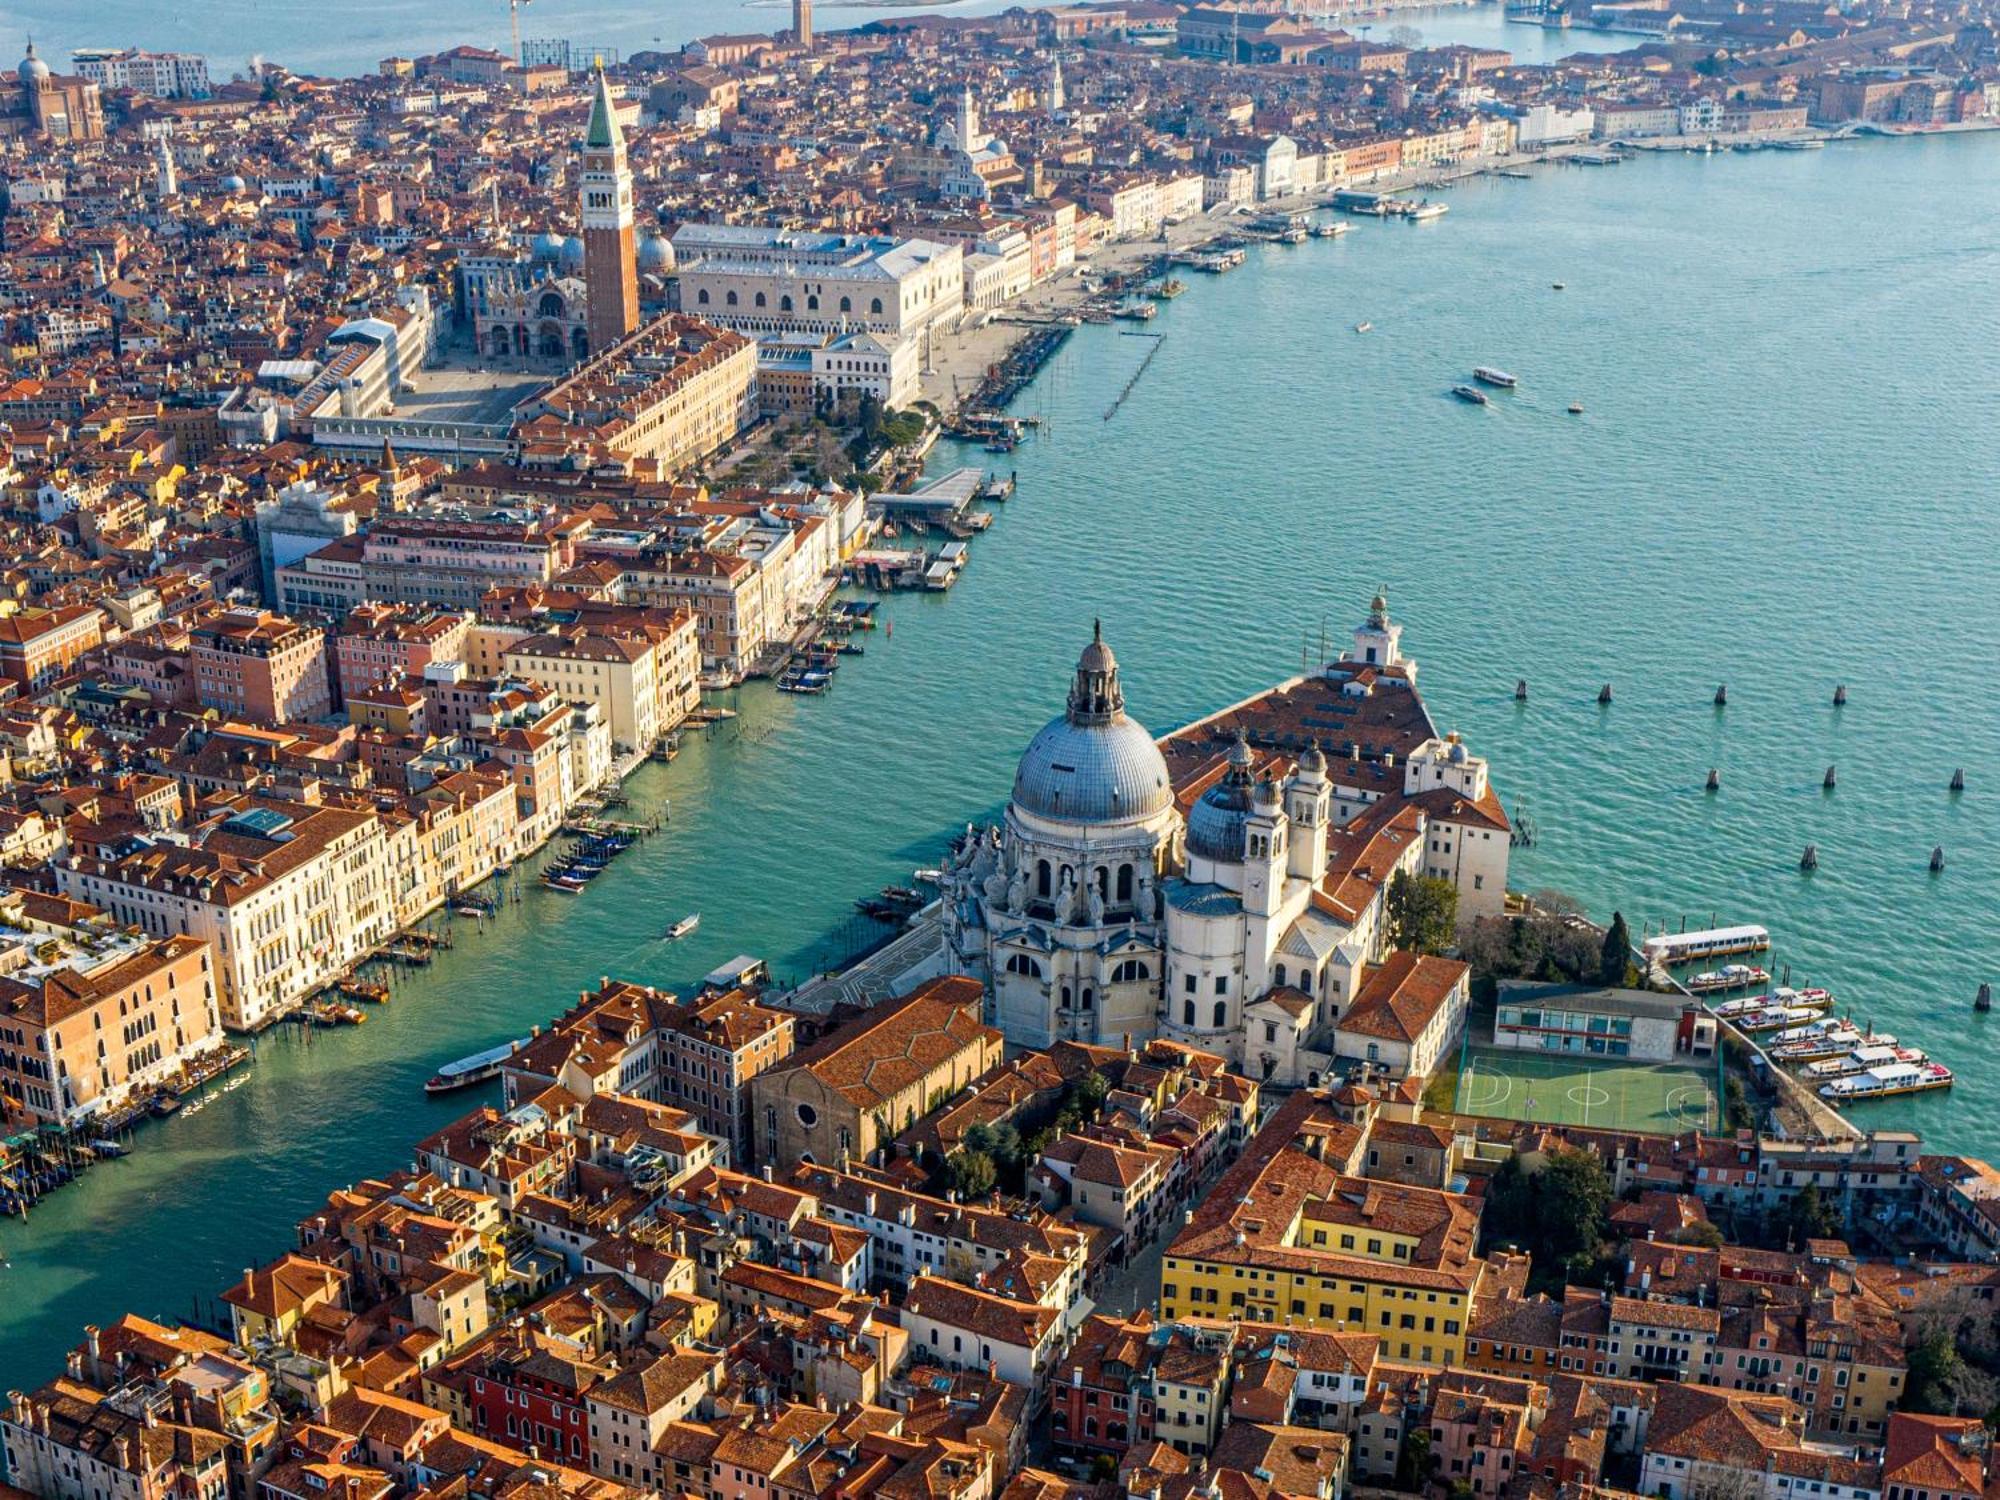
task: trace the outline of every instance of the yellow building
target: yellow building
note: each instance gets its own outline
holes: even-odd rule
[[[1488,1267],[1475,1254],[1479,1208],[1466,1196],[1354,1176],[1365,1141],[1363,1129],[1340,1118],[1324,1094],[1300,1092],[1275,1114],[1169,1247],[1161,1268],[1160,1317],[1229,1319],[1375,1334],[1384,1357],[1447,1366],[1461,1364],[1473,1300]]]

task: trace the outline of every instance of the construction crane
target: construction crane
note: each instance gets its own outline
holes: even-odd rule
[[[520,24],[520,10],[525,5],[531,3],[531,0],[508,0],[511,20],[513,51],[517,65],[525,66]]]

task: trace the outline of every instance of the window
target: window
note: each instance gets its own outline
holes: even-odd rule
[[[1184,1001],[1183,1024],[1188,1027],[1193,1027],[1195,1023],[1195,1004],[1192,1000]]]
[[[1218,1000],[1215,1004],[1213,1013],[1214,1017],[1214,1027],[1219,1030],[1227,1024],[1227,1002]]]
[[[880,316],[883,312],[883,305],[881,299],[878,297],[871,300],[871,313]]]
[[[1275,966],[1274,973],[1274,982],[1276,986],[1282,987],[1287,984],[1287,970],[1285,965],[1281,963]]]
[[[728,290],[725,299],[727,305],[733,307],[738,305],[738,294],[733,290]]]
[[[1119,867],[1116,886],[1116,899],[1122,903],[1128,903],[1133,899],[1134,889],[1134,869],[1132,864],[1126,863]]]
[[[1198,987],[1198,979],[1195,974],[1190,973],[1184,976],[1184,989],[1189,994],[1196,994]]]
[[[781,295],[779,306],[781,311],[789,313],[794,310],[792,297],[788,294]]]
[[[1228,994],[1228,980],[1226,975],[1218,975],[1215,979],[1215,993],[1219,996]]]
[[[848,313],[852,311],[851,299],[847,296],[843,295],[840,300],[839,305],[839,311],[843,313]]]
[[[818,1121],[817,1110],[810,1104],[802,1102],[795,1106],[796,1117],[801,1125],[809,1129],[815,1127]]]

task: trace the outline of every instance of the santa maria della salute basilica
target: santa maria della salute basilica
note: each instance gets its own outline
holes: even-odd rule
[[[997,827],[969,830],[946,867],[942,908],[947,965],[985,980],[989,1020],[1015,1045],[1040,1048],[1062,1040],[1121,1047],[1158,1037],[1222,1055],[1249,1076],[1308,1085],[1355,1066],[1388,1078],[1427,1073],[1461,1028],[1468,995],[1463,964],[1393,950],[1386,913],[1388,887],[1399,872],[1445,878],[1457,888],[1460,920],[1502,910],[1511,830],[1482,760],[1432,726],[1385,599],[1379,595],[1340,659],[1160,739],[1126,713],[1117,660],[1100,635],[1082,650],[1064,710],[1034,737],[1020,759],[1009,806]]]

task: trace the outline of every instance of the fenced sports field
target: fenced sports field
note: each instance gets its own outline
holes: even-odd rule
[[[1458,1081],[1456,1108],[1459,1113],[1542,1123],[1670,1135],[1697,1128],[1713,1132],[1720,1128],[1714,1069],[1487,1047],[1466,1047]]]

